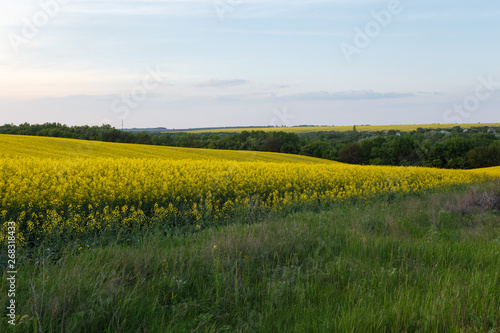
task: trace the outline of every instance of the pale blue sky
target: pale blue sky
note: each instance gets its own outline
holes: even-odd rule
[[[500,122],[500,5],[499,1],[334,0],[244,1],[228,0],[138,1],[19,0],[0,4],[0,123],[31,123],[58,122],[74,125],[109,123],[120,128],[122,119],[126,127],[157,127],[179,128],[217,126],[326,124],[330,125],[471,122]],[[345,56],[346,44],[356,49],[355,53]],[[377,21],[372,14],[383,12],[383,21]],[[369,38],[369,46],[355,41],[364,39]],[[359,37],[360,30],[371,36]]]

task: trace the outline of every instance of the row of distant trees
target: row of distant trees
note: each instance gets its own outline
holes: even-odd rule
[[[213,133],[209,134],[141,132],[137,133],[117,130],[109,125],[95,126],[68,126],[57,123],[31,124],[26,123],[17,126],[10,124],[0,126],[0,134],[33,135],[114,142],[197,148],[264,151],[297,154],[339,161],[354,164],[387,165],[407,165],[462,169],[495,166],[500,165],[500,135],[494,132],[500,132],[500,128],[477,127],[465,130],[459,126],[444,130],[433,130],[421,128],[411,132],[401,133],[395,130],[380,132],[359,132],[355,130],[346,132],[319,132],[299,134],[283,132],[245,131],[236,134],[226,133]]]

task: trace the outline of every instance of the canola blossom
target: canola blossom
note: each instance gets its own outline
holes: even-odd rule
[[[322,163],[337,163],[335,162],[306,156],[265,152],[223,150],[169,147],[134,144],[115,143],[58,138],[12,135],[0,135],[0,158],[15,158],[34,157],[64,159],[72,159],[102,157],[117,158],[125,157],[130,158],[157,158],[173,160],[181,160],[188,159],[205,160],[252,161],[279,162]]]
[[[31,153],[27,148],[13,158],[6,152],[17,148],[4,146],[3,155],[0,159],[0,222],[3,227],[0,236],[0,243],[5,241],[5,232],[8,221],[15,221],[19,232],[17,240],[20,244],[60,238],[74,239],[86,235],[98,235],[103,232],[115,232],[137,228],[144,229],[182,224],[203,225],[222,221],[238,211],[249,211],[257,209],[265,211],[280,211],[299,206],[325,205],[351,198],[365,199],[392,193],[411,193],[434,188],[443,188],[459,184],[483,181],[492,177],[489,173],[412,167],[355,166],[340,163],[270,162],[259,159],[259,153],[255,153],[254,161],[231,160],[229,154],[225,160],[216,156],[208,160],[204,154],[201,158],[145,157],[106,157],[114,154],[116,145],[100,143],[103,154],[99,151],[93,155],[74,156],[63,158],[50,149],[51,140],[47,140],[45,152],[50,157],[41,157],[42,153]],[[137,145],[127,145],[129,150],[155,148]],[[289,155],[275,154],[285,159],[290,159]],[[73,144],[75,140],[67,140],[68,144]]]

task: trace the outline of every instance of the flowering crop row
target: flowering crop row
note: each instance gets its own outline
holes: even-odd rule
[[[390,193],[406,193],[485,180],[490,176],[476,172],[409,167],[356,166],[337,163],[283,163],[259,161],[251,162],[230,161],[220,159],[206,160],[155,158],[115,158],[101,157],[67,158],[17,157],[19,158],[0,158],[0,222],[5,227],[8,221],[16,221],[22,235],[18,239],[32,242],[63,237],[79,237],[83,235],[134,228],[147,228],[181,222],[194,224],[213,223],[229,217],[237,209],[283,210],[296,205],[325,204],[353,197],[364,199]],[[6,233],[0,232],[0,243]]]

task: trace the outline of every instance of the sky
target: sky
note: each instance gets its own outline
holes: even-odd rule
[[[234,126],[360,125],[500,122],[500,5],[499,1],[429,0],[184,0],[18,0],[0,2],[0,124],[57,122],[69,125],[93,125],[108,124],[120,128],[164,127],[173,129]]]

